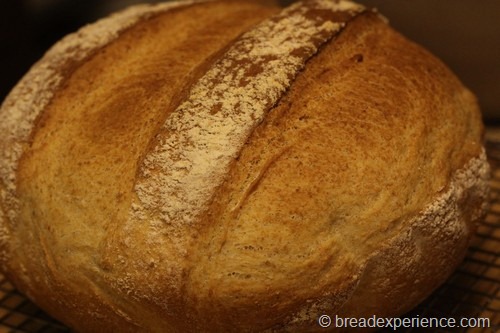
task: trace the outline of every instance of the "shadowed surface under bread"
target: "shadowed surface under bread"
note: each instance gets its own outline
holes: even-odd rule
[[[464,252],[472,221],[479,217],[485,194],[486,163],[482,153],[480,116],[472,96],[440,62],[389,29],[377,15],[368,12],[354,18],[337,37],[338,21],[349,20],[360,8],[347,2],[311,1],[264,21],[277,9],[260,5],[211,2],[184,7],[140,21],[74,69],[45,108],[28,147],[22,138],[14,144],[25,148],[17,171],[20,214],[7,213],[11,229],[22,241],[4,242],[2,264],[19,273],[9,274],[24,291],[53,314],[80,329],[95,330],[108,317],[108,329],[167,331],[238,331],[310,329],[318,311],[370,312],[389,288],[395,291],[388,302],[377,307],[381,314],[399,313],[423,298],[449,274]],[[2,212],[12,211],[14,206],[12,168],[2,164]],[[405,275],[397,270],[385,275],[393,267],[406,267]],[[401,299],[410,288],[422,291]],[[10,259],[4,251],[16,252],[16,261]],[[380,288],[373,288],[369,281],[380,281]],[[0,143],[8,148],[11,139]]]

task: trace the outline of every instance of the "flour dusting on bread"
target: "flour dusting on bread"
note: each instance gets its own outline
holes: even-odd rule
[[[467,231],[460,215],[462,210],[460,205],[466,193],[473,196],[484,200],[484,204],[481,210],[473,212],[470,220],[477,220],[484,212],[489,189],[488,182],[490,175],[490,170],[484,149],[480,156],[469,161],[464,168],[457,171],[453,177],[447,190],[437,198],[434,202],[424,209],[422,213],[411,222],[414,227],[435,229],[435,232],[445,233],[444,237],[451,238],[461,238]]]
[[[441,64],[393,32],[377,15],[347,0],[301,0],[274,16],[281,8],[259,2],[231,1],[190,0],[181,2],[138,6],[79,30],[58,43],[39,61],[15,88],[0,109],[0,266],[18,288],[59,320],[78,330],[176,332],[317,331],[317,315],[343,312],[360,317],[374,309],[400,316],[452,273],[466,249],[475,222],[485,212],[489,170],[480,139],[481,125],[479,111],[471,98],[458,98],[465,88]],[[90,97],[88,84],[100,98]],[[290,142],[285,153],[274,154]],[[86,107],[73,108],[82,100]]]
[[[347,21],[363,10],[362,6],[343,1],[337,2],[320,0],[300,2],[286,9],[276,16],[262,23],[239,38],[231,47],[190,90],[188,97],[168,118],[157,138],[158,142],[150,153],[144,159],[141,176],[136,183],[138,198],[131,211],[131,222],[147,217],[154,228],[172,226],[171,233],[176,232],[171,223],[183,223],[190,224],[207,204],[218,184],[222,182],[231,161],[236,157],[253,129],[288,88],[296,75],[304,66],[306,61],[317,52],[318,48],[340,31]]]
[[[38,118],[49,104],[55,93],[65,81],[72,67],[84,61],[100,48],[108,44],[120,36],[123,31],[151,15],[196,2],[197,1],[184,1],[151,5],[138,5],[84,27],[78,31],[67,36],[53,46],[38,63],[33,66],[12,91],[1,106],[0,119],[0,132],[2,136],[0,143],[0,201],[4,204],[0,209],[0,244],[5,242],[9,234],[6,228],[7,223],[14,225],[18,211],[18,203],[15,195],[16,189],[16,173],[19,160],[29,142],[31,133]]]

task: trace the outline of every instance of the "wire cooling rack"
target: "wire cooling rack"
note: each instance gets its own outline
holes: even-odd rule
[[[485,220],[479,225],[477,233],[463,263],[444,285],[433,293],[430,297],[414,310],[405,316],[409,318],[423,317],[430,318],[489,318],[490,328],[462,328],[444,329],[400,328],[396,332],[430,332],[443,333],[447,332],[476,333],[500,333],[500,140],[487,141],[487,152],[492,167],[491,196],[491,204]],[[24,332],[53,333],[71,332],[70,330],[46,314],[17,291],[10,282],[0,275],[0,333],[20,333]],[[394,330],[387,329],[382,332],[394,332]]]

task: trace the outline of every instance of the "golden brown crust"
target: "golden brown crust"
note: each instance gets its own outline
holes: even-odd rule
[[[441,283],[461,259],[475,222],[484,207],[488,171],[481,142],[482,126],[475,99],[441,62],[390,29],[380,17],[351,3],[317,0],[300,3],[276,16],[278,9],[249,2],[215,1],[151,12],[106,45],[67,72],[49,99],[27,145],[23,143],[22,158],[14,168],[11,157],[1,161],[2,221],[2,265],[16,285],[52,314],[80,331],[113,331],[198,332],[317,331],[316,318],[321,313],[357,316],[372,314],[395,316],[409,309]],[[8,118],[13,98],[0,111],[0,117]],[[0,140],[0,147],[15,147],[11,137]],[[15,170],[16,186],[13,190],[8,173]]]
[[[412,261],[411,252],[399,259],[393,256],[414,243],[409,239],[391,246],[394,236],[407,233],[408,225],[416,215],[446,190],[455,171],[481,154],[481,127],[475,102],[443,65],[422,50],[392,31],[374,14],[365,14],[352,21],[336,40],[325,47],[320,54],[309,62],[288,93],[252,135],[232,169],[224,186],[216,196],[212,214],[214,222],[202,232],[194,255],[189,290],[201,313],[209,309],[222,309],[217,318],[234,318],[235,322],[264,323],[267,318],[272,321],[268,308],[278,308],[284,313],[296,311],[302,313],[304,304],[309,304],[316,311],[307,313],[304,322],[290,318],[301,332],[316,324],[311,316],[342,311],[350,315],[364,314],[364,300],[353,303],[354,309],[339,309],[358,285],[370,256],[379,252],[384,261],[390,258],[396,271],[407,261]],[[452,231],[441,225],[434,241],[443,243],[428,245],[423,251],[439,248],[456,249],[457,253],[445,253],[450,267],[454,267],[462,256],[470,230],[455,230],[447,238],[442,235]],[[422,256],[414,264],[429,281],[417,296],[419,301],[450,273],[434,255],[438,272]],[[474,168],[472,179],[477,179],[481,191],[474,196],[484,201],[485,169],[484,157]],[[378,300],[371,305],[381,314],[400,313],[408,308],[404,303],[397,307],[390,301],[386,306]],[[434,222],[428,218],[423,223],[429,227],[446,223],[437,216]],[[452,225],[464,229],[468,219],[461,219]],[[479,210],[481,205],[476,203],[465,209]],[[405,278],[404,273],[394,274],[394,280]],[[456,118],[458,112],[464,112],[464,104],[469,110]],[[394,252],[384,254],[385,247]]]
[[[172,11],[156,10],[157,15],[150,16],[121,34],[119,39],[102,49],[75,70],[45,109],[36,127],[33,143],[25,152],[18,168],[18,188],[22,226],[16,226],[16,241],[9,243],[11,253],[18,253],[15,258],[10,258],[9,271],[22,271],[24,267],[40,276],[52,276],[47,284],[33,281],[27,276],[12,276],[18,286],[55,316],[82,330],[106,329],[101,317],[109,317],[110,328],[129,316],[128,312],[141,314],[131,322],[131,331],[135,331],[142,321],[152,321],[146,311],[140,311],[132,303],[102,288],[104,277],[96,275],[101,269],[106,272],[106,262],[88,251],[89,248],[99,248],[104,233],[123,223],[122,215],[129,210],[138,161],[158,127],[167,116],[171,101],[187,84],[185,79],[212,54],[257,22],[273,13],[276,9],[250,4],[213,3],[202,3]],[[80,291],[72,289],[72,285],[80,285],[91,292],[80,295]],[[60,300],[61,304],[54,304],[47,296]],[[48,264],[37,264],[42,256]],[[71,221],[82,221],[75,226],[70,226]],[[160,321],[158,331],[165,324]],[[122,317],[113,322],[113,316]],[[33,203],[32,197],[40,197]]]

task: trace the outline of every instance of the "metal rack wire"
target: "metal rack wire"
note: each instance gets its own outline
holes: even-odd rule
[[[0,275],[0,333],[32,332],[43,333],[55,333],[70,332],[70,330],[46,314],[16,290],[10,282],[5,279],[3,275]]]
[[[491,205],[484,221],[479,225],[477,233],[463,263],[444,285],[433,293],[427,300],[405,317],[412,318],[419,317],[436,318],[448,317],[457,318],[489,318],[491,327],[487,328],[468,328],[428,329],[416,328],[398,329],[397,332],[428,332],[447,333],[451,332],[470,333],[500,333],[500,141],[488,141],[487,150],[492,169],[491,194]],[[46,333],[55,333],[70,332],[70,330],[46,314],[23,296],[0,274],[0,333],[25,333],[29,332]],[[387,329],[382,332],[395,332]]]

